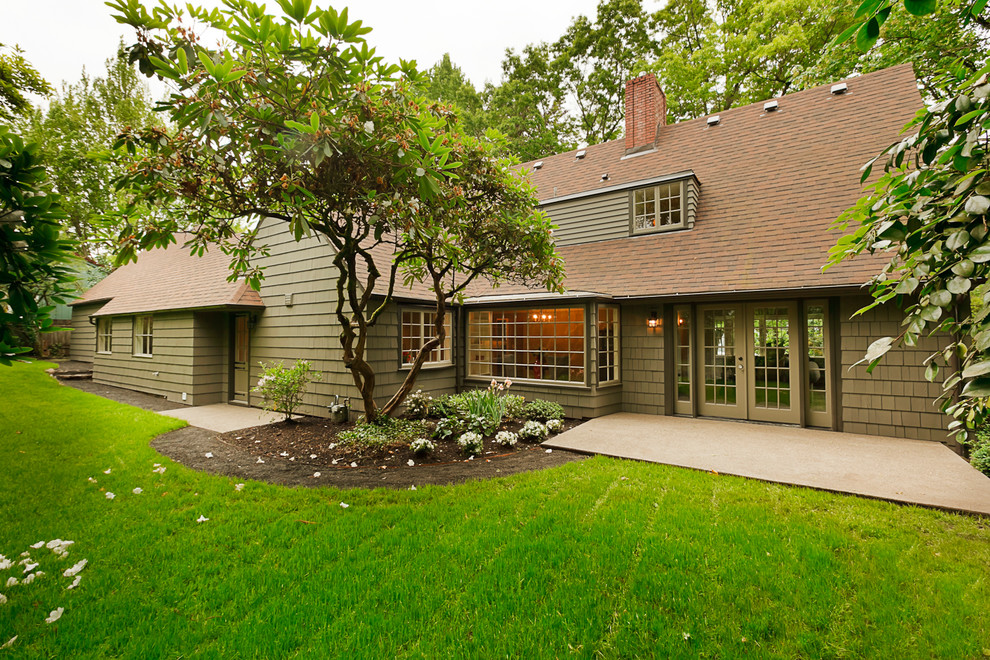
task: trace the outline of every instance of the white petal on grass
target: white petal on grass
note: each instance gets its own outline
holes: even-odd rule
[[[5,584],[6,587],[10,587],[15,586],[19,584],[19,580],[15,577],[9,577]]]
[[[0,645],[0,650],[6,649],[12,647],[15,642],[18,638],[17,634],[11,638],[5,643],[1,646]]]
[[[110,474],[112,469],[110,468],[106,469],[108,470],[103,471],[104,474]]]
[[[155,463],[154,462],[153,467],[157,467],[156,468],[161,466],[161,464],[159,463]]]
[[[88,482],[93,483],[97,483],[97,481],[95,478],[89,477],[88,478]]]
[[[0,593],[0,605],[1,605],[6,603],[8,599],[7,598],[4,594]]]
[[[45,541],[40,541],[36,543],[29,546],[30,548],[35,549],[39,549],[44,546],[45,546]]]
[[[22,580],[21,584],[26,585],[31,584],[34,580],[36,578],[36,574],[32,573],[26,577]]]
[[[205,452],[205,456],[207,459],[211,459],[214,457],[212,452],[207,452],[206,454]]]
[[[64,611],[64,607],[59,607],[51,612],[45,620],[46,623],[49,624],[53,623],[60,619]]]
[[[244,483],[239,483],[234,486],[235,491],[242,491],[245,485]]]
[[[317,471],[318,472],[314,472],[314,477],[318,478],[321,476],[321,472]]]
[[[78,574],[70,585],[66,587],[67,590],[71,590],[76,588],[79,584],[81,580],[81,576],[79,575]]]
[[[349,508],[350,505],[346,503],[342,502],[340,502],[340,507],[343,508]]]
[[[23,572],[24,573],[28,573],[32,571],[40,565],[37,563],[29,563],[25,565]]]
[[[133,495],[134,494],[139,494],[143,493],[143,489],[139,487],[137,487],[132,490]]]
[[[9,568],[14,565],[13,562],[2,555],[0,555],[0,570],[5,570]]]
[[[88,563],[88,559],[82,559],[71,567],[67,569],[63,572],[63,577],[71,577],[75,576],[79,573],[86,567]]]
[[[209,521],[209,519],[202,515],[200,515],[200,516],[196,521],[197,523],[201,523]]]
[[[409,490],[413,491],[417,490],[417,489],[415,485],[411,485]]]
[[[154,469],[153,472],[160,474],[164,474],[166,470],[167,469],[163,466],[159,466]]]
[[[115,498],[115,494],[112,492],[108,491],[105,496],[107,500],[112,500]]]

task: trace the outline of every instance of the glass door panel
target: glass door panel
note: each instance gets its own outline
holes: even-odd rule
[[[796,364],[792,359],[791,349],[797,338],[797,312],[795,302],[748,305],[749,344],[748,349],[751,365],[749,381],[750,397],[750,418],[755,420],[800,423],[799,397],[794,397],[794,386],[797,382],[796,375]]]
[[[826,321],[826,303],[822,301],[807,302],[805,309],[807,341],[807,391],[805,403],[807,410],[807,422],[808,426],[830,427],[830,413],[828,406],[829,371],[828,366],[828,329]]]
[[[699,308],[698,348],[700,357],[698,369],[700,383],[698,409],[700,414],[727,417],[745,417],[747,393],[745,382],[745,341],[742,306],[706,306]]]
[[[674,332],[674,341],[675,375],[676,393],[674,398],[675,412],[682,414],[692,414],[692,396],[693,346],[690,307],[675,307],[674,312],[675,327]]]

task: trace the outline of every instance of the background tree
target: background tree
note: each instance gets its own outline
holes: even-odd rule
[[[105,155],[120,133],[132,126],[151,126],[161,122],[152,111],[153,105],[147,88],[125,56],[117,56],[107,60],[104,77],[91,78],[84,72],[79,82],[63,85],[62,91],[51,100],[47,108],[32,111],[24,133],[27,138],[42,145],[41,155],[55,190],[60,194],[62,208],[66,216],[62,227],[76,242],[79,256],[107,267],[111,264],[113,248],[119,229],[112,220],[122,201],[109,183],[123,173],[114,160]]]
[[[445,53],[441,60],[425,72],[423,79],[418,86],[425,98],[432,101],[442,101],[454,104],[459,123],[463,132],[469,135],[479,137],[483,135],[489,126],[479,93],[465,75],[462,69],[453,63],[449,53]]]
[[[189,247],[199,253],[215,242],[232,258],[232,278],[244,273],[255,286],[263,274],[252,262],[251,236],[234,232],[238,220],[266,217],[283,220],[296,239],[315,231],[333,246],[337,293],[334,312],[341,327],[342,358],[360,392],[368,420],[376,418],[375,373],[364,354],[370,330],[390,301],[398,276],[412,282],[429,271],[417,267],[428,255],[419,237],[436,232],[448,243],[469,250],[476,235],[452,221],[439,230],[436,218],[463,213],[463,202],[492,200],[494,215],[512,228],[505,242],[533,248],[528,273],[549,286],[559,286],[560,270],[555,264],[547,219],[534,211],[536,203],[530,190],[528,214],[516,215],[518,208],[500,204],[492,192],[513,182],[491,172],[492,157],[474,154],[481,148],[451,132],[457,120],[445,105],[425,102],[411,86],[419,80],[411,64],[386,65],[361,37],[370,30],[331,9],[310,11],[309,0],[278,0],[284,16],[271,15],[255,2],[227,0],[222,10],[178,9],[158,5],[151,14],[136,0],[110,2],[118,20],[138,29],[138,42],[130,51],[142,68],[169,80],[175,90],[164,103],[171,125],[124,132],[120,144],[131,156],[128,173],[119,181],[143,205],[160,210],[157,216],[138,219],[130,208],[120,237],[121,259],[134,258],[136,250],[169,243],[184,222],[193,232]],[[228,49],[210,48],[198,39],[204,25],[231,45]],[[381,258],[383,244],[403,259]],[[542,244],[529,239],[528,235],[545,233]],[[448,271],[453,287],[458,276],[453,266]],[[445,296],[437,290],[439,317]],[[506,199],[520,199],[507,189]]]
[[[8,122],[23,115],[32,106],[26,95],[33,94],[46,98],[52,91],[52,87],[23,56],[23,52],[17,45],[12,48],[0,43],[0,121]]]

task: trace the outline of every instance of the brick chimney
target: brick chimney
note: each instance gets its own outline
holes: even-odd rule
[[[625,92],[625,150],[627,154],[645,150],[654,146],[659,128],[666,124],[666,98],[653,74],[644,74],[627,82]]]

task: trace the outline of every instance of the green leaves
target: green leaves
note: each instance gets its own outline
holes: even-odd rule
[[[924,16],[932,13],[937,9],[937,4],[936,0],[904,0],[905,9],[911,14],[915,16]]]

